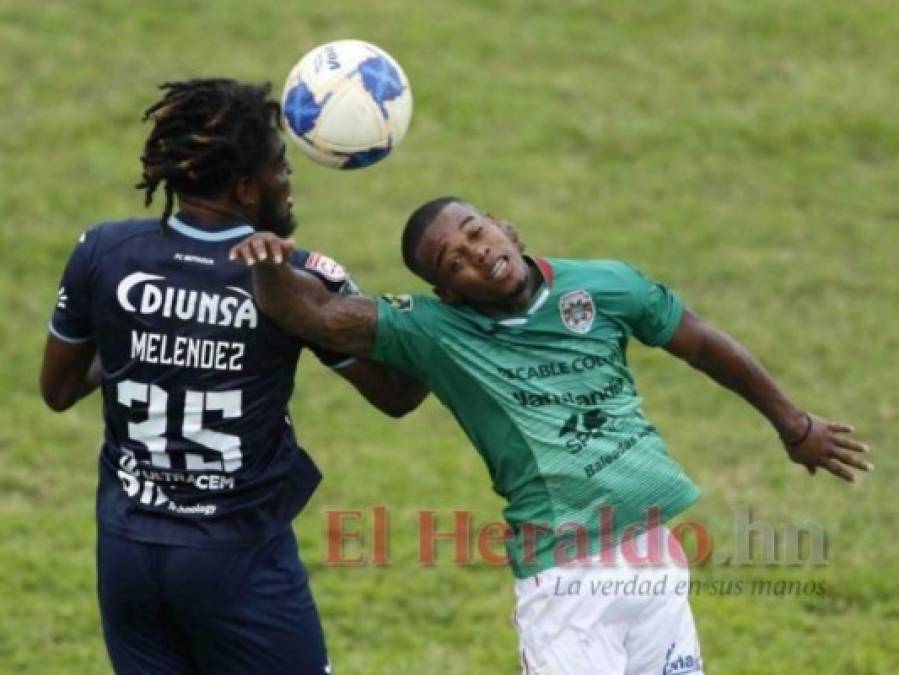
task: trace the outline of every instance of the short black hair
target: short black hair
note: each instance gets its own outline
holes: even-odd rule
[[[173,194],[179,192],[213,198],[226,191],[237,177],[253,175],[263,162],[269,159],[271,129],[281,129],[281,112],[279,102],[269,99],[270,87],[268,83],[256,85],[241,83],[231,79],[209,78],[164,83],[160,87],[165,93],[161,99],[146,109],[142,121],[153,120],[154,126],[145,143],[142,157],[142,180],[135,186],[145,191],[145,205],[149,206],[158,185],[163,182],[166,198],[161,224],[165,227],[173,206]]]
[[[420,242],[428,228],[443,209],[454,203],[466,204],[465,200],[452,196],[445,196],[428,201],[417,208],[408,219],[402,235],[402,253],[404,262],[408,269],[417,275],[426,277],[431,282],[430,275],[425,274],[417,258],[417,252]]]

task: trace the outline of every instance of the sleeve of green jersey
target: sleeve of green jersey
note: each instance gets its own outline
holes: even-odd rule
[[[683,304],[679,297],[668,287],[648,277],[631,265],[619,262],[614,264],[614,276],[621,285],[622,317],[629,325],[634,336],[641,342],[649,346],[661,346],[667,344],[679,326],[683,311]]]
[[[379,297],[377,304],[378,313],[374,346],[371,355],[372,359],[394,366],[412,374],[418,375],[422,365],[427,363],[434,346],[434,340],[431,336],[426,319],[427,312],[419,298],[415,296],[402,295]]]

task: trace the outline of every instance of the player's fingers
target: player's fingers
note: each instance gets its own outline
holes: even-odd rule
[[[854,477],[851,471],[834,458],[830,458],[822,461],[822,467],[834,475],[848,482],[854,482]]]
[[[249,241],[249,243],[256,259],[261,262],[268,258],[268,253],[265,240],[261,238],[254,238]]]
[[[276,246],[278,252],[275,258],[275,262],[279,264],[290,257],[294,250],[296,245],[293,239],[288,239],[276,238],[272,240],[273,246]]]
[[[269,240],[269,248],[273,262],[277,264],[281,264],[285,257],[289,255],[289,252],[284,242],[279,238]]]
[[[252,240],[248,239],[237,244],[231,248],[229,255],[229,260],[242,260],[246,265],[251,265],[255,262],[250,244]]]
[[[279,245],[283,256],[288,257],[294,250],[295,246],[295,242],[291,239],[282,239],[280,238],[277,240]]]
[[[872,471],[874,468],[873,464],[862,459],[856,455],[845,450],[835,449],[833,452],[832,456],[844,464],[866,472]]]
[[[846,433],[850,433],[854,432],[854,427],[848,424],[839,422],[828,422],[827,425],[828,429],[835,432]]]
[[[260,258],[261,260],[270,259],[276,263],[280,262],[280,246],[277,238],[265,236],[259,239],[264,257]]]
[[[832,439],[836,445],[842,448],[862,453],[866,453],[870,451],[870,448],[865,444],[854,439],[843,436],[836,436]]]
[[[255,263],[255,261],[252,249],[247,242],[243,242],[234,248],[235,258],[240,258],[246,265],[251,266]]]

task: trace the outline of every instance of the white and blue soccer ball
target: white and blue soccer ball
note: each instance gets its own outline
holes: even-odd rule
[[[341,40],[321,45],[311,50],[298,61],[287,77],[282,96],[283,113],[289,135],[306,155],[320,164],[341,169],[364,168],[382,160],[402,141],[408,128],[412,112],[412,96],[408,79],[399,64],[383,50],[367,42],[356,40]]]

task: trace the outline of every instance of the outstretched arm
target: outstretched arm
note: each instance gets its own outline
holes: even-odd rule
[[[251,267],[256,300],[261,310],[287,332],[331,350],[347,355],[367,357],[373,349],[377,319],[377,306],[373,300],[359,296],[342,296],[330,292],[314,277],[296,269],[287,262],[294,248],[293,240],[282,239],[271,233],[259,232],[233,247],[230,253],[231,260],[241,260]]]
[[[294,246],[292,241],[281,239],[270,233],[257,233],[234,247],[230,256],[232,260],[241,260],[251,267],[256,298],[261,310],[287,332],[342,354],[367,357],[374,346],[377,307],[373,300],[359,296],[343,296],[328,292],[318,279],[295,269],[287,262]],[[427,388],[411,375],[387,366],[364,359],[338,370],[339,374],[351,383],[369,402],[387,415],[399,417],[415,409],[429,393]]]
[[[361,395],[376,408],[391,417],[401,417],[417,408],[429,393],[429,390],[414,377],[394,368],[366,359],[359,359],[335,372],[352,384]]]
[[[804,466],[813,474],[818,466],[847,481],[854,481],[852,468],[869,472],[874,467],[859,455],[868,451],[867,446],[846,435],[854,430],[850,425],[830,421],[803,411],[793,404],[765,370],[741,344],[731,337],[707,324],[689,310],[685,310],[677,331],[665,347],[670,352],[742,397],[768,419],[777,431],[791,460]]]

